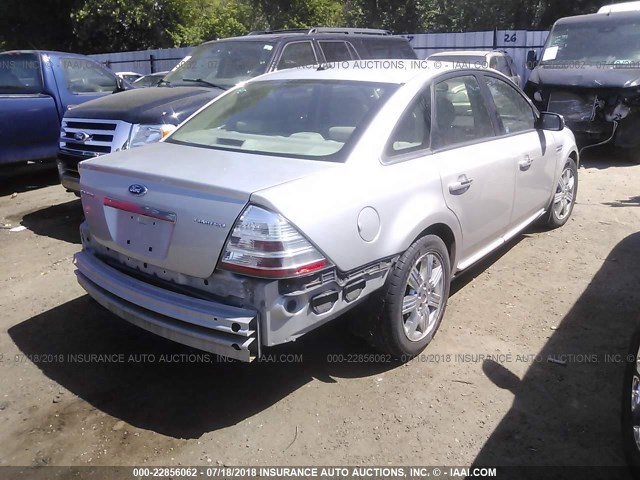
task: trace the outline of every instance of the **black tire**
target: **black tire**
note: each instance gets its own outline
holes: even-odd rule
[[[434,235],[428,235],[417,240],[403,254],[389,273],[386,284],[379,297],[369,338],[375,348],[402,361],[407,361],[422,351],[430,343],[438,329],[445,311],[449,294],[451,273],[449,254],[445,244],[440,238]],[[426,336],[416,341],[410,340],[404,330],[405,320],[402,314],[403,301],[405,297],[407,289],[411,288],[408,284],[410,272],[418,260],[429,254],[440,263],[442,274],[442,282],[438,282],[441,292],[439,306],[435,311],[431,325]]]
[[[634,381],[640,383],[640,374],[637,361],[637,355],[640,348],[640,330],[634,333],[627,355],[622,394],[622,411],[621,418],[623,441],[626,459],[633,474],[635,479],[640,479],[640,447],[635,439],[634,430],[633,425],[640,426],[640,408],[632,412],[632,394]]]
[[[555,192],[544,221],[544,225],[549,229],[553,229],[561,227],[567,222],[571,215],[574,207],[578,191],[578,176],[576,162],[570,157],[565,164],[557,184]],[[560,216],[556,209],[555,196],[562,187],[561,184],[562,179],[568,168],[571,172],[572,176],[574,180],[573,193],[570,205],[568,205],[568,211]]]

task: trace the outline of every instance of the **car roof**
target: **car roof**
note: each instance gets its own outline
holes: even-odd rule
[[[337,80],[402,84],[406,83],[419,76],[425,80],[457,68],[450,62],[437,62],[426,60],[389,59],[375,60],[359,60],[338,62],[324,66],[313,66],[287,69],[265,74],[254,78],[249,82],[272,80],[309,80],[313,79],[328,80]]]
[[[380,41],[408,41],[404,37],[387,34],[342,33],[338,31],[332,32],[323,32],[291,31],[276,31],[274,32],[257,32],[242,36],[232,37],[205,42],[202,44],[209,44],[221,42],[237,41],[250,42],[277,42],[283,40],[295,41],[312,39],[321,40],[349,40],[354,38],[359,40],[366,39],[374,39]]]
[[[447,51],[439,52],[429,55],[429,57],[444,56],[467,56],[471,55],[484,56],[497,53],[504,54],[504,52],[493,50],[453,50],[451,51]]]
[[[606,23],[629,18],[636,19],[640,19],[640,11],[616,11],[618,12],[601,13],[597,13],[582,15],[560,18],[554,25],[558,25],[579,24],[584,22],[595,23]]]
[[[605,5],[600,8],[597,13],[623,12],[630,11],[636,11],[640,10],[640,1],[632,1],[628,2],[620,3]]]

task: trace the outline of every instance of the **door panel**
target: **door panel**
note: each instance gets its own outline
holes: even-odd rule
[[[57,108],[53,98],[49,96],[40,94],[26,95],[0,94],[0,138],[2,142],[0,149],[0,164],[5,164],[24,161],[54,158],[57,154],[60,125]]]
[[[495,139],[484,143],[452,149],[437,155],[444,197],[448,207],[454,212],[460,223],[462,231],[462,243],[458,268],[464,268],[502,242],[501,238],[507,230],[512,216],[514,192],[514,180],[513,160],[505,151],[502,139]]]
[[[503,139],[495,138],[495,130],[476,76],[467,74],[452,77],[436,84],[434,97],[435,113],[432,143],[435,148],[441,150],[435,155],[440,173],[444,198],[450,210],[454,212],[460,222],[462,234],[458,268],[464,268],[500,244],[511,219],[514,198],[515,178],[511,155],[503,148]]]
[[[485,76],[486,85],[495,108],[502,134],[505,135],[503,144],[504,152],[511,155],[515,177],[515,191],[514,206],[511,224],[516,227],[547,206],[553,185],[556,151],[554,138],[551,133],[536,129],[536,116],[529,102],[520,91],[501,78]]]
[[[513,157],[516,177],[516,185],[512,224],[518,225],[542,209],[547,207],[553,186],[556,151],[553,134],[540,130],[510,137],[505,139],[505,149],[514,153]]]

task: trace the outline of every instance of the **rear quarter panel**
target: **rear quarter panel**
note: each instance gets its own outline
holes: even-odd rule
[[[458,223],[443,201],[440,178],[435,163],[419,158],[391,165],[382,165],[374,159],[369,168],[347,165],[252,194],[252,202],[269,207],[283,214],[342,271],[349,271],[384,258],[403,252],[429,226],[442,223],[450,227],[457,239],[460,235]],[[370,209],[375,211],[379,220],[379,229],[370,241],[363,240],[359,232],[359,217],[364,209],[369,220],[361,219],[366,230],[375,229],[375,215]]]

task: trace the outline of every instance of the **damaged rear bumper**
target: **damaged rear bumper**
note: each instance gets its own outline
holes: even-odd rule
[[[259,341],[257,327],[257,312],[230,306],[202,299],[194,298],[157,287],[133,278],[111,267],[87,251],[81,251],[74,256],[77,280],[90,296],[111,312],[137,326],[163,337],[201,350],[244,361],[250,361],[259,355]]]

